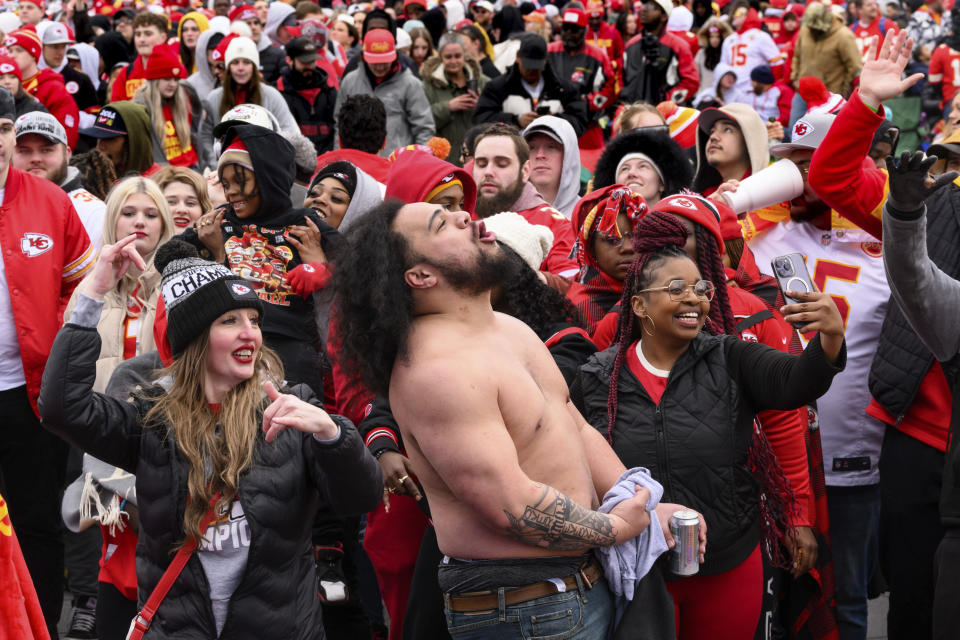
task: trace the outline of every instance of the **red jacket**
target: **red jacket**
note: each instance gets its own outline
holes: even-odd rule
[[[111,91],[110,102],[128,100],[132,100],[133,96],[137,90],[145,81],[144,75],[145,69],[140,57],[138,56],[133,64],[127,66],[119,72],[115,80]],[[205,97],[201,95],[201,99]]]
[[[889,192],[887,173],[877,168],[866,156],[872,144],[873,134],[884,118],[863,103],[857,89],[840,111],[829,131],[812,158],[808,178],[809,184],[820,197],[838,213],[877,238],[882,239],[882,206]],[[899,421],[874,400],[866,409],[868,414],[941,451],[946,450],[950,419],[949,402],[945,397],[946,382],[942,368],[935,363],[926,374],[914,400],[903,417]]]
[[[28,394],[35,411],[45,364],[62,319],[62,313],[73,291],[94,264],[94,249],[69,197],[62,189],[48,181],[10,167],[6,182],[3,202],[0,206],[0,248],[3,252],[4,270],[16,327]]]
[[[551,68],[559,78],[566,80],[578,88],[580,95],[585,97],[589,111],[602,111],[609,107],[616,98],[615,74],[605,50],[585,42],[583,49],[573,53],[567,51],[562,42],[553,42],[548,45],[548,57]]]
[[[63,76],[49,68],[40,70],[36,75],[23,81],[23,89],[42,103],[55,118],[64,126],[67,136],[68,145],[72,150],[76,145],[78,138],[79,116],[79,110],[75,101],[65,87]]]
[[[9,516],[7,504],[0,495],[0,582],[3,586],[3,593],[0,597],[0,639],[29,638],[44,640],[49,638],[34,586],[25,562]]]
[[[680,104],[690,100],[698,93],[700,80],[699,73],[689,46],[685,40],[668,31],[664,30],[659,39],[660,43],[674,51],[677,58],[678,83],[667,92],[667,99]],[[642,41],[643,33],[642,28],[639,33],[626,44],[625,50],[635,46],[639,47]]]
[[[606,52],[616,76],[616,89],[618,93],[622,78],[621,71],[624,52],[624,43],[621,35],[614,26],[604,22],[596,33],[588,25],[586,33],[586,42],[598,47],[602,49]]]

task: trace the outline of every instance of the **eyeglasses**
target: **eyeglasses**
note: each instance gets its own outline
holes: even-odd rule
[[[596,234],[597,238],[612,248],[619,249],[623,247],[624,243],[626,243],[631,246],[633,234],[631,233],[625,233],[619,238],[597,231]]]
[[[700,280],[693,284],[688,284],[686,281],[677,279],[671,281],[665,286],[649,288],[638,291],[638,293],[642,293],[654,291],[666,291],[673,301],[682,301],[685,297],[686,293],[688,289],[692,290],[695,296],[700,299],[708,301],[712,301],[715,293],[715,288],[713,282],[706,280]]]

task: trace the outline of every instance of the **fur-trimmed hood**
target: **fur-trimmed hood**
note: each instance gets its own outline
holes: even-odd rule
[[[690,186],[693,180],[694,168],[689,161],[687,153],[670,137],[668,133],[657,127],[634,129],[623,133],[608,142],[596,165],[593,184],[596,190],[616,183],[616,169],[621,159],[628,153],[639,152],[649,156],[660,170],[664,177],[664,197],[678,192]]]
[[[442,89],[447,87],[450,83],[445,74],[441,58],[437,54],[425,60],[419,69],[420,77],[426,82],[430,82],[437,87]],[[464,67],[468,80],[479,79],[482,74],[482,71],[478,62],[471,59],[466,59]]]

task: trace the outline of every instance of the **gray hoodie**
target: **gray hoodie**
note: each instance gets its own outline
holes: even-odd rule
[[[550,205],[565,215],[568,219],[572,217],[573,210],[579,199],[581,169],[579,148],[576,133],[570,123],[565,119],[550,115],[545,115],[537,118],[524,130],[523,135],[527,138],[538,130],[549,130],[559,141],[563,146],[564,152],[561,177],[556,199]]]
[[[271,2],[268,9],[267,22],[264,28],[264,32],[271,41],[278,46],[284,46],[277,37],[277,30],[288,16],[295,13],[295,8],[284,2]]]
[[[212,36],[217,32],[212,29],[208,29],[199,35],[196,48],[196,52],[203,52],[203,55],[197,55],[195,63],[197,71],[189,76],[185,81],[191,85],[202,99],[210,93],[217,85],[217,80],[210,68],[206,53],[207,48],[207,44]]]

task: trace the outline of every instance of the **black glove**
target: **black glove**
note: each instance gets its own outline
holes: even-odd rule
[[[923,213],[923,202],[936,191],[955,180],[960,174],[954,170],[933,178],[928,172],[931,166],[939,159],[935,156],[927,156],[920,150],[912,155],[905,150],[898,161],[889,155],[886,162],[889,175],[889,194],[887,200],[888,207],[896,217],[907,218],[918,218]],[[932,183],[928,184],[928,178],[933,179]]]

